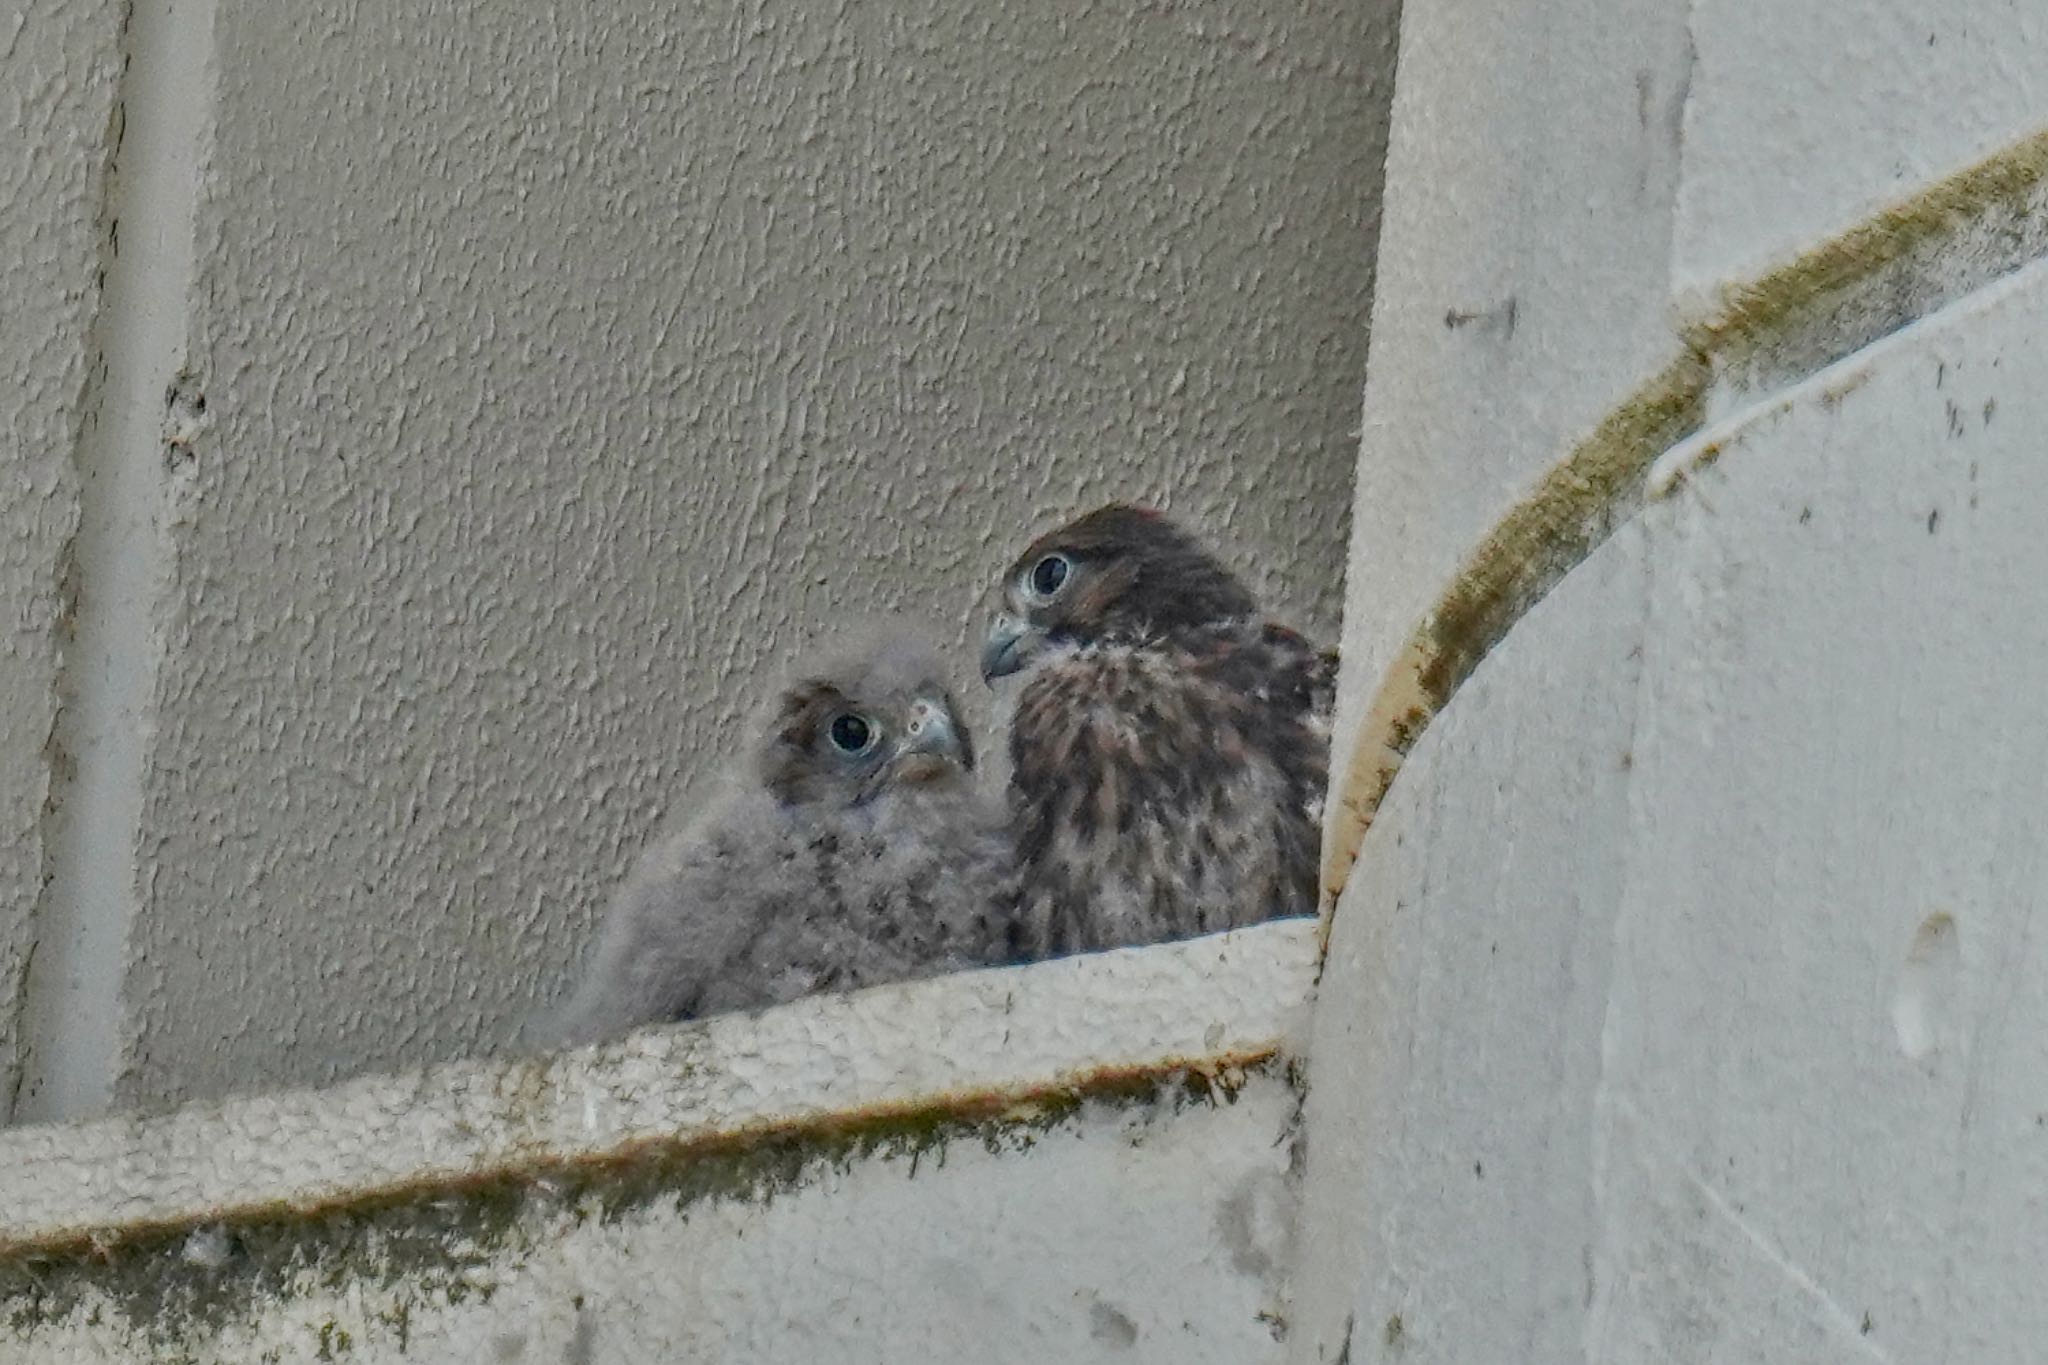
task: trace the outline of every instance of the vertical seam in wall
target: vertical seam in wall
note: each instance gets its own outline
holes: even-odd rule
[[[1616,995],[1619,966],[1627,939],[1630,913],[1642,883],[1639,842],[1630,838],[1616,882],[1612,916],[1605,930],[1608,945],[1595,1078],[1589,1107],[1588,1198],[1592,1212],[1591,1240],[1586,1248],[1587,1298],[1580,1330],[1584,1360],[1601,1362],[1609,1358],[1608,1327],[1619,1279],[1620,1252],[1612,1232],[1613,1183],[1617,1178],[1612,1113],[1622,1021]],[[1658,568],[1650,519],[1637,517],[1630,532],[1638,538],[1640,571],[1636,577],[1634,681],[1629,693],[1628,770],[1622,804],[1623,817],[1633,828],[1638,816],[1640,752],[1646,714],[1653,708],[1653,681],[1647,655],[1652,643]]]
[[[126,1021],[122,1006],[128,935],[141,903],[144,779],[162,646],[161,606],[170,580],[168,452],[190,432],[172,432],[172,420],[189,422],[196,403],[186,370],[187,315],[196,261],[195,218],[212,98],[211,63],[215,0],[132,0],[122,22],[122,64],[102,217],[103,289],[91,336],[92,366],[99,378],[74,455],[80,484],[80,524],[65,552],[64,591],[71,630],[63,645],[43,840],[47,873],[34,924],[35,950],[22,993],[15,1121],[69,1119],[107,1108],[122,1068]]]
[[[1671,296],[1679,276],[1679,244],[1686,184],[1685,169],[1688,124],[1693,103],[1693,89],[1698,72],[1699,56],[1695,30],[1695,19],[1698,0],[1688,0],[1681,29],[1683,65],[1673,99],[1674,109],[1671,117],[1672,157],[1670,192],[1667,214],[1666,273],[1666,295]]]

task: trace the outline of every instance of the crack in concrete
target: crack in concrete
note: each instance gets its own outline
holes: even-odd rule
[[[1895,1365],[1894,1358],[1864,1336],[1860,1318],[1844,1307],[1819,1281],[1782,1251],[1763,1232],[1746,1220],[1720,1192],[1690,1167],[1679,1165],[1677,1171],[1703,1198],[1716,1215],[1735,1230],[1764,1262],[1821,1308],[1824,1317],[1843,1342],[1882,1365]]]

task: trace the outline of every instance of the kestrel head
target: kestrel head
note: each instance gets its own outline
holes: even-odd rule
[[[1146,640],[1170,629],[1239,621],[1256,614],[1256,603],[1247,589],[1206,548],[1158,512],[1117,503],[1097,510],[1037,539],[1012,565],[1002,581],[1002,607],[991,625],[981,659],[985,680],[1020,671],[1049,645]]]
[[[780,802],[792,805],[826,802],[841,806],[861,805],[889,791],[971,782],[975,754],[950,692],[938,654],[917,638],[889,633],[869,644],[822,655],[800,667],[774,703],[767,732],[758,752],[758,770],[763,783]]]

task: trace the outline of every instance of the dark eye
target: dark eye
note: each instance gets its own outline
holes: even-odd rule
[[[874,741],[874,731],[865,719],[856,714],[842,714],[832,722],[829,732],[831,741],[836,748],[848,754],[858,754],[868,749]]]
[[[1032,591],[1040,598],[1049,599],[1056,595],[1066,582],[1070,571],[1070,563],[1064,555],[1052,554],[1042,558],[1031,570],[1029,580]]]

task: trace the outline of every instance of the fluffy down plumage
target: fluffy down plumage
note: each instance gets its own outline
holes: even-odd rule
[[[1003,961],[1012,937],[1000,907],[1011,858],[1000,806],[976,791],[973,750],[935,654],[915,638],[891,632],[864,646],[819,657],[800,667],[773,703],[749,771],[725,795],[646,856],[611,908],[588,975],[562,1018],[542,1030],[541,1042],[585,1042],[619,1034],[639,1025],[770,1006],[816,991],[845,990]]]

